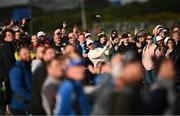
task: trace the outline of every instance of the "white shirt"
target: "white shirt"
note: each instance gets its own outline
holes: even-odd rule
[[[95,48],[94,50],[90,50],[88,54],[88,58],[91,60],[94,65],[95,68],[97,64],[97,63],[101,61],[108,61],[108,57],[105,55],[109,55],[109,48],[108,50],[106,46],[103,48]]]
[[[156,53],[155,48],[156,50],[156,45],[153,44],[149,46],[146,45],[143,50],[142,56],[142,60],[143,66],[144,66],[146,70],[152,70],[154,68],[154,64],[152,60],[152,57],[155,56],[155,51]]]

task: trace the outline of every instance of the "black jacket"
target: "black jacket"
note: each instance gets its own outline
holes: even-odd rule
[[[62,50],[64,46],[60,44],[60,46],[55,45],[55,43],[53,43],[52,46],[55,50],[56,54],[60,55],[59,54],[61,55],[62,54]]]
[[[9,103],[11,98],[10,99],[11,93],[9,79],[9,73],[10,69],[14,66],[15,63],[14,50],[12,42],[3,42],[1,46],[0,44],[0,88],[1,86],[3,81],[5,82],[6,88],[6,96],[8,97],[5,97],[5,100],[3,96],[5,95],[5,94],[1,94],[0,92],[0,104],[4,104]]]
[[[31,95],[32,93],[32,98],[30,102],[30,113],[32,113],[34,115],[45,115],[45,112],[42,106],[41,91],[42,86],[45,79],[47,75],[46,67],[44,62],[43,61],[42,65],[37,68],[34,72],[32,78],[32,90]]]
[[[136,48],[135,44],[129,43],[126,47],[123,42],[118,48],[118,52],[122,54],[124,54],[128,51],[132,50],[135,51],[133,50],[137,51],[137,46]]]
[[[14,52],[15,54],[12,42],[3,42],[2,46],[0,46],[0,82],[2,82],[2,80],[6,79],[8,76],[10,69],[14,66],[15,62]]]
[[[174,85],[179,86],[180,84],[180,41],[176,46],[174,51],[173,54],[174,58],[173,56],[173,61],[175,65],[176,72],[176,76],[175,81],[176,79],[175,83],[177,83]]]

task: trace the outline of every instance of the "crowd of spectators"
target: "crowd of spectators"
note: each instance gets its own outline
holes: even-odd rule
[[[110,34],[102,30],[98,35],[94,35],[88,31],[81,31],[77,25],[73,26],[71,31],[67,31],[67,24],[54,29],[54,33],[49,36],[44,31],[40,30],[32,35],[30,35],[27,26],[28,21],[25,18],[20,21],[11,21],[2,25],[0,32],[0,114],[27,115],[88,115],[137,114],[156,114],[161,115],[180,114],[178,107],[180,107],[180,26],[174,26],[171,28],[164,27],[163,25],[157,25],[150,33],[143,29],[135,33],[128,32],[120,33],[116,30],[112,30]]]

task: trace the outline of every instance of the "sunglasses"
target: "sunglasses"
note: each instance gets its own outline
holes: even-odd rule
[[[152,40],[152,38],[148,38],[145,40]]]

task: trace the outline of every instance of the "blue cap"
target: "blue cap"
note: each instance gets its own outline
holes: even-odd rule
[[[78,58],[73,58],[75,59],[70,59],[67,64],[67,67],[79,66],[83,66],[83,62],[82,59]]]

